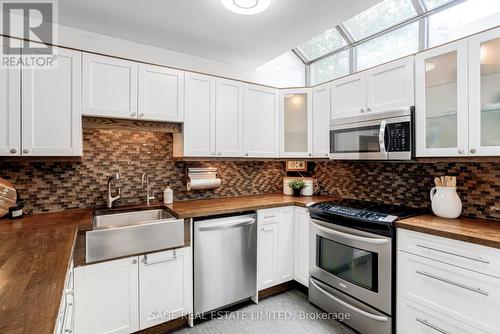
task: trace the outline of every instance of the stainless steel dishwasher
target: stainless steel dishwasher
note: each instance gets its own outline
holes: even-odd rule
[[[256,214],[243,215],[194,221],[194,311],[197,315],[218,309],[255,296],[257,289],[257,229]]]

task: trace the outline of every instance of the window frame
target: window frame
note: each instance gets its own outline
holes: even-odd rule
[[[324,82],[317,82],[311,83],[311,66],[315,63],[323,59],[345,51],[349,50],[349,75],[358,71],[357,66],[356,46],[362,44],[371,40],[392,32],[413,23],[418,22],[419,27],[418,50],[419,52],[427,49],[429,44],[429,17],[434,14],[444,10],[448,9],[468,0],[452,0],[436,7],[430,10],[426,8],[424,0],[411,0],[417,15],[397,24],[359,40],[355,41],[349,33],[348,29],[341,23],[335,27],[347,44],[342,47],[311,60],[300,52],[299,48],[291,49],[306,66],[306,85],[317,85]]]

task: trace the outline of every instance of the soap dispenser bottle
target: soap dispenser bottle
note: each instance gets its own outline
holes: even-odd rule
[[[173,202],[173,190],[169,187],[171,186],[167,186],[167,187],[164,191],[163,197],[164,203],[165,204],[172,204]]]

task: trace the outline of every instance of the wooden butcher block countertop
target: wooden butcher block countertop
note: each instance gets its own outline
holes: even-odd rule
[[[442,218],[430,214],[426,215],[422,215],[401,220],[396,222],[397,227],[438,236],[444,237],[477,244],[496,248],[500,248],[500,222],[481,219],[477,219],[462,217],[455,219]]]
[[[70,264],[74,242],[79,228],[91,228],[92,211],[88,209],[76,209],[61,212],[42,214],[24,217],[18,220],[0,219],[0,333],[53,333],[59,309],[60,301],[64,287],[66,274]]]
[[[193,218],[214,215],[233,213],[256,210],[275,207],[290,206],[305,206],[307,203],[333,200],[337,197],[327,196],[321,196],[299,197],[289,196],[281,194],[266,194],[262,195],[245,196],[225,198],[182,201],[175,202],[170,205],[165,205],[170,211],[179,218]]]

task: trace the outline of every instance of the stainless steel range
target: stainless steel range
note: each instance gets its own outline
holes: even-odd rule
[[[401,218],[418,214],[419,210],[397,206],[351,200],[316,203],[309,207],[311,217],[310,236],[310,272],[309,301],[328,312],[350,314],[343,322],[363,334],[393,334],[394,327],[393,319],[395,304],[395,279],[394,275],[395,233],[393,222]]]

